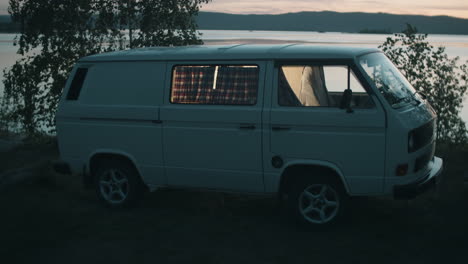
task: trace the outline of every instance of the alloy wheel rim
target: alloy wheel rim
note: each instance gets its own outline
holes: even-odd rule
[[[319,224],[324,224],[331,221],[335,218],[338,213],[339,207],[339,198],[338,194],[334,188],[327,184],[315,184],[311,185],[304,189],[299,198],[299,209],[302,216],[308,221],[312,223]]]
[[[129,189],[128,180],[125,174],[117,170],[113,169],[108,169],[110,170],[105,171],[100,178],[99,183],[99,188],[103,198],[108,202],[112,204],[118,204],[123,202],[127,199]]]

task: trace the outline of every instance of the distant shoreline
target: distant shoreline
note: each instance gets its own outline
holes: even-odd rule
[[[357,33],[365,31],[361,33],[379,33],[400,32],[406,28],[406,24],[408,23],[416,27],[420,33],[435,34],[462,35],[468,35],[468,19],[444,16],[402,15],[383,13],[370,13],[354,12],[344,13],[328,11],[320,11],[318,12],[305,12],[278,14],[266,14],[246,15],[210,12],[200,12],[197,18],[197,22],[199,29],[212,30],[233,30],[292,31],[335,32]]]
[[[209,45],[236,44],[290,44],[294,43],[303,44],[331,45],[343,46],[344,45],[371,45],[375,43],[367,42],[342,42],[318,41],[312,41],[290,40],[266,39],[241,38],[235,39],[203,39],[204,43]],[[467,45],[468,47],[468,42]]]
[[[276,32],[301,32],[320,33],[327,34],[325,33],[348,34],[352,34],[373,35],[389,35],[400,34],[400,32],[386,33],[377,33],[355,32],[350,32],[328,31],[330,32],[324,31],[315,31],[293,30],[258,30],[236,29],[211,29],[199,28],[196,30],[200,31],[204,30],[217,31],[246,31],[253,32],[257,31]],[[458,36],[468,36],[468,34],[460,34],[440,33],[432,33],[427,35],[437,35]],[[22,32],[16,31],[4,31],[0,30],[0,34],[19,34]],[[4,41],[0,40],[0,42],[7,42],[9,41]],[[418,33],[421,34],[427,34],[425,33]],[[300,41],[295,41],[298,42],[302,42]]]
[[[416,27],[421,34],[464,35],[468,35],[468,19],[455,17],[443,16],[405,15],[382,13],[374,13],[352,12],[345,13],[329,11],[305,12],[274,14],[235,14],[201,11],[195,19],[198,26],[198,30],[240,30],[253,31],[316,32],[320,33],[337,32],[361,34],[391,34],[398,33],[405,29],[407,23]],[[12,21],[10,15],[0,15],[0,33],[19,33],[21,27]]]

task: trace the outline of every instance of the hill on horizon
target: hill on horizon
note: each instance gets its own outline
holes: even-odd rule
[[[228,30],[266,30],[289,31],[312,31],[343,32],[358,33],[356,32],[366,31],[378,33],[380,31],[393,33],[400,32],[406,28],[406,22],[416,27],[420,33],[441,34],[468,34],[468,19],[445,16],[400,15],[384,13],[364,13],[360,12],[346,13],[342,13],[330,11],[321,11],[319,12],[308,12],[290,13],[271,15],[247,14],[249,15],[208,12],[200,12],[197,18],[199,29]]]
[[[236,14],[209,12],[200,12],[196,19],[200,29],[223,30],[265,30],[288,31],[307,31],[330,32],[343,32],[356,33],[360,32],[369,33],[396,33],[401,31],[406,28],[406,22],[416,27],[420,33],[437,34],[455,34],[468,35],[468,19],[445,16],[400,15],[384,13],[365,13],[361,12],[343,13],[328,11],[321,11],[319,12],[307,12],[276,14]],[[9,23],[11,20],[9,15],[0,15],[0,23]]]

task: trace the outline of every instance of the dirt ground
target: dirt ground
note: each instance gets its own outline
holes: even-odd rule
[[[0,192],[0,254],[2,263],[215,263],[409,263],[468,263],[468,190],[463,183],[463,174],[468,171],[468,152],[441,153],[445,160],[445,178],[438,192],[428,193],[411,201],[396,201],[386,198],[357,198],[352,200],[345,220],[340,225],[324,230],[308,230],[296,225],[280,207],[273,197],[251,197],[187,191],[160,191],[147,194],[139,206],[131,210],[112,211],[103,207],[98,203],[93,191],[82,190],[79,177],[56,175],[47,166],[37,170],[37,177]],[[47,159],[57,155],[53,145],[20,147],[0,154],[1,163],[0,172],[10,169],[40,157]]]

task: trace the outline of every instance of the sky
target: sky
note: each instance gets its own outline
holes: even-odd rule
[[[464,18],[468,18],[468,0],[384,0],[291,0],[293,1],[282,0],[212,0],[212,2],[202,7],[201,11],[207,11],[231,13],[242,14],[274,14],[305,11],[322,11],[327,10],[341,12],[368,12],[372,13],[379,12],[398,14],[407,14],[428,15],[432,16],[437,15],[444,15]],[[0,13],[7,14],[8,0],[0,0]]]

